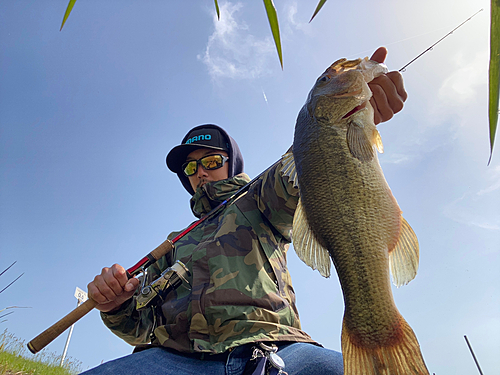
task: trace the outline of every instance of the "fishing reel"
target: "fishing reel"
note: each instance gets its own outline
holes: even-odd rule
[[[136,298],[136,306],[137,310],[143,309],[153,304],[153,306],[164,300],[167,294],[184,284],[189,288],[190,285],[187,279],[191,275],[187,267],[179,260],[174,263],[174,265],[166,269],[158,278],[148,285],[142,286],[140,294]],[[144,280],[146,280],[146,275],[144,275]]]

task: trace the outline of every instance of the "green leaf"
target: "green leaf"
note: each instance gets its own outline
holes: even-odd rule
[[[67,19],[73,8],[73,7],[76,2],[76,0],[70,0],[65,13],[60,30],[61,31]]]
[[[328,0],[320,0],[320,1],[317,6],[314,13],[309,22],[311,22],[313,19],[317,14],[326,2]]]
[[[218,4],[218,1],[216,0],[214,0],[215,2],[216,11],[218,19],[219,21],[220,19],[220,12]]]
[[[283,69],[282,51],[281,47],[279,27],[278,22],[277,13],[272,0],[263,0],[266,10],[270,25],[273,36],[282,68]]]
[[[500,0],[491,0],[491,19],[490,50],[489,77],[489,122],[490,144],[490,157],[488,163],[490,163],[493,151],[494,140],[497,127],[499,111],[500,76]]]

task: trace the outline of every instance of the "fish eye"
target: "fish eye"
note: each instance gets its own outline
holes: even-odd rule
[[[330,79],[331,78],[327,75],[324,76],[319,79],[318,78],[318,83],[324,84],[325,83],[329,81]]]

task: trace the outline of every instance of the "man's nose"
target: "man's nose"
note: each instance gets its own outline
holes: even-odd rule
[[[208,176],[208,174],[206,170],[200,165],[198,165],[197,172],[197,177],[201,178],[204,177]]]

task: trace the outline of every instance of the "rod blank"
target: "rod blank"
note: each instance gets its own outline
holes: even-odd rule
[[[465,340],[467,344],[475,362],[477,367],[480,374],[483,375],[483,373],[480,367],[477,359],[470,344],[468,339],[466,335],[464,335]]]

